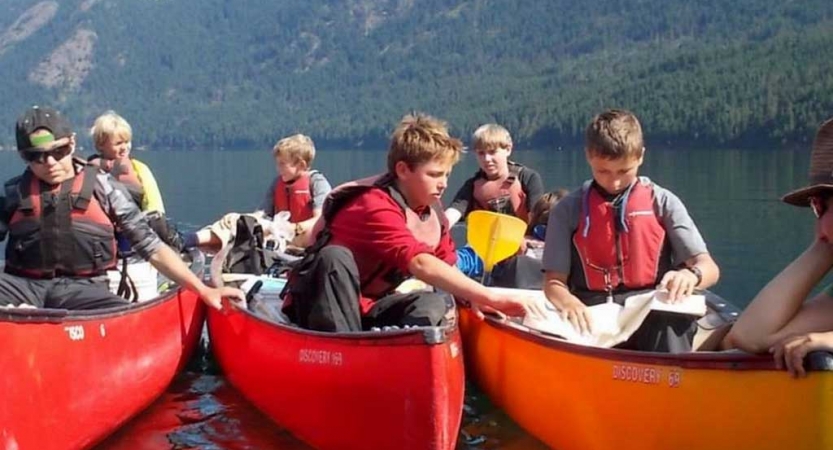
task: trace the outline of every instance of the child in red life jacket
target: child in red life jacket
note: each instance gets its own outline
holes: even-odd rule
[[[297,134],[279,140],[272,150],[278,175],[272,183],[260,208],[267,216],[271,217],[282,211],[290,211],[290,222],[295,225],[295,242],[299,243],[307,240],[313,226],[321,215],[324,201],[331,188],[330,184],[320,172],[310,169],[316,153],[312,139],[302,134]]]
[[[586,157],[594,178],[560,201],[550,215],[543,258],[546,296],[577,329],[586,332],[593,329],[587,307],[611,299],[621,302],[628,293],[655,288],[668,290],[670,301],[676,301],[692,293],[694,289],[705,289],[717,283],[720,271],[709,254],[704,241],[682,202],[674,194],[637,174],[645,153],[641,127],[635,115],[625,110],[609,110],[594,117],[586,130]],[[645,351],[676,352],[690,351],[696,324],[690,316],[652,311],[640,329],[620,347]]]
[[[258,211],[252,214],[259,218],[265,217],[270,218],[285,210],[290,213],[289,221],[294,229],[295,238],[292,243],[297,246],[304,247],[309,238],[312,227],[321,215],[324,201],[331,188],[330,184],[320,172],[311,169],[315,154],[314,143],[310,137],[302,134],[296,134],[279,140],[272,149],[277,175],[269,187]],[[186,245],[199,245],[218,246],[228,241],[230,232],[235,229],[239,213],[229,213],[216,223],[199,231],[194,235],[186,237]]]
[[[316,240],[303,260],[290,273],[285,311],[294,322],[307,329],[341,332],[368,330],[374,327],[393,326],[436,326],[444,323],[447,313],[454,304],[448,294],[424,291],[399,293],[394,289],[405,279],[414,277],[429,285],[471,302],[475,306],[490,310],[497,310],[511,316],[542,315],[544,305],[534,298],[494,293],[464,275],[454,266],[456,257],[448,226],[439,204],[450,173],[462,150],[462,142],[449,136],[445,123],[429,116],[409,115],[404,117],[392,135],[386,173],[345,184],[334,189],[326,201],[322,218],[316,226]]]

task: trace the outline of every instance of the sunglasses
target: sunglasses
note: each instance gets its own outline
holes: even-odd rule
[[[827,211],[827,200],[831,197],[827,196],[814,196],[809,198],[809,203],[810,207],[814,214],[816,218],[821,218]]]
[[[50,156],[56,161],[63,159],[71,153],[72,149],[70,145],[64,145],[48,151],[23,151],[21,154],[24,160],[31,163],[44,164]]]

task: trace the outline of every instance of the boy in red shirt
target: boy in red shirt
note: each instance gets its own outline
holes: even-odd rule
[[[388,173],[341,185],[332,192],[325,203],[323,217],[316,226],[316,240],[303,261],[293,271],[290,277],[286,311],[292,320],[303,327],[321,331],[359,331],[382,326],[435,326],[441,324],[453,302],[448,294],[435,292],[396,293],[395,288],[404,280],[412,276],[440,290],[468,300],[482,309],[500,311],[508,315],[543,314],[543,305],[530,298],[495,294],[462,274],[455,266],[456,256],[446,220],[439,203],[452,168],[462,151],[462,143],[449,135],[444,122],[426,115],[409,115],[404,117],[392,135],[388,158]]]

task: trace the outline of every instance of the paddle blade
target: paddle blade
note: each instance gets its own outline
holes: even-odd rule
[[[528,225],[521,219],[511,216],[483,210],[479,210],[469,213],[467,221],[467,239],[469,244],[484,262],[485,271],[490,273],[495,264],[517,253],[525,234]]]

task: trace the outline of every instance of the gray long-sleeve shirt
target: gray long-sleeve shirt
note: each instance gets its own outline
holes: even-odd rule
[[[144,215],[132,200],[125,186],[114,179],[109,174],[97,173],[93,195],[116,228],[126,237],[131,244],[133,249],[143,258],[147,259],[160,248],[163,243],[156,233],[152,230]],[[8,223],[11,217],[5,206],[6,202],[13,201],[19,203],[19,199],[11,200],[4,197],[2,201],[3,207],[0,214],[0,240],[4,240],[8,232]],[[75,161],[75,168],[77,173],[84,167],[83,162]],[[90,166],[89,170],[96,170]]]

